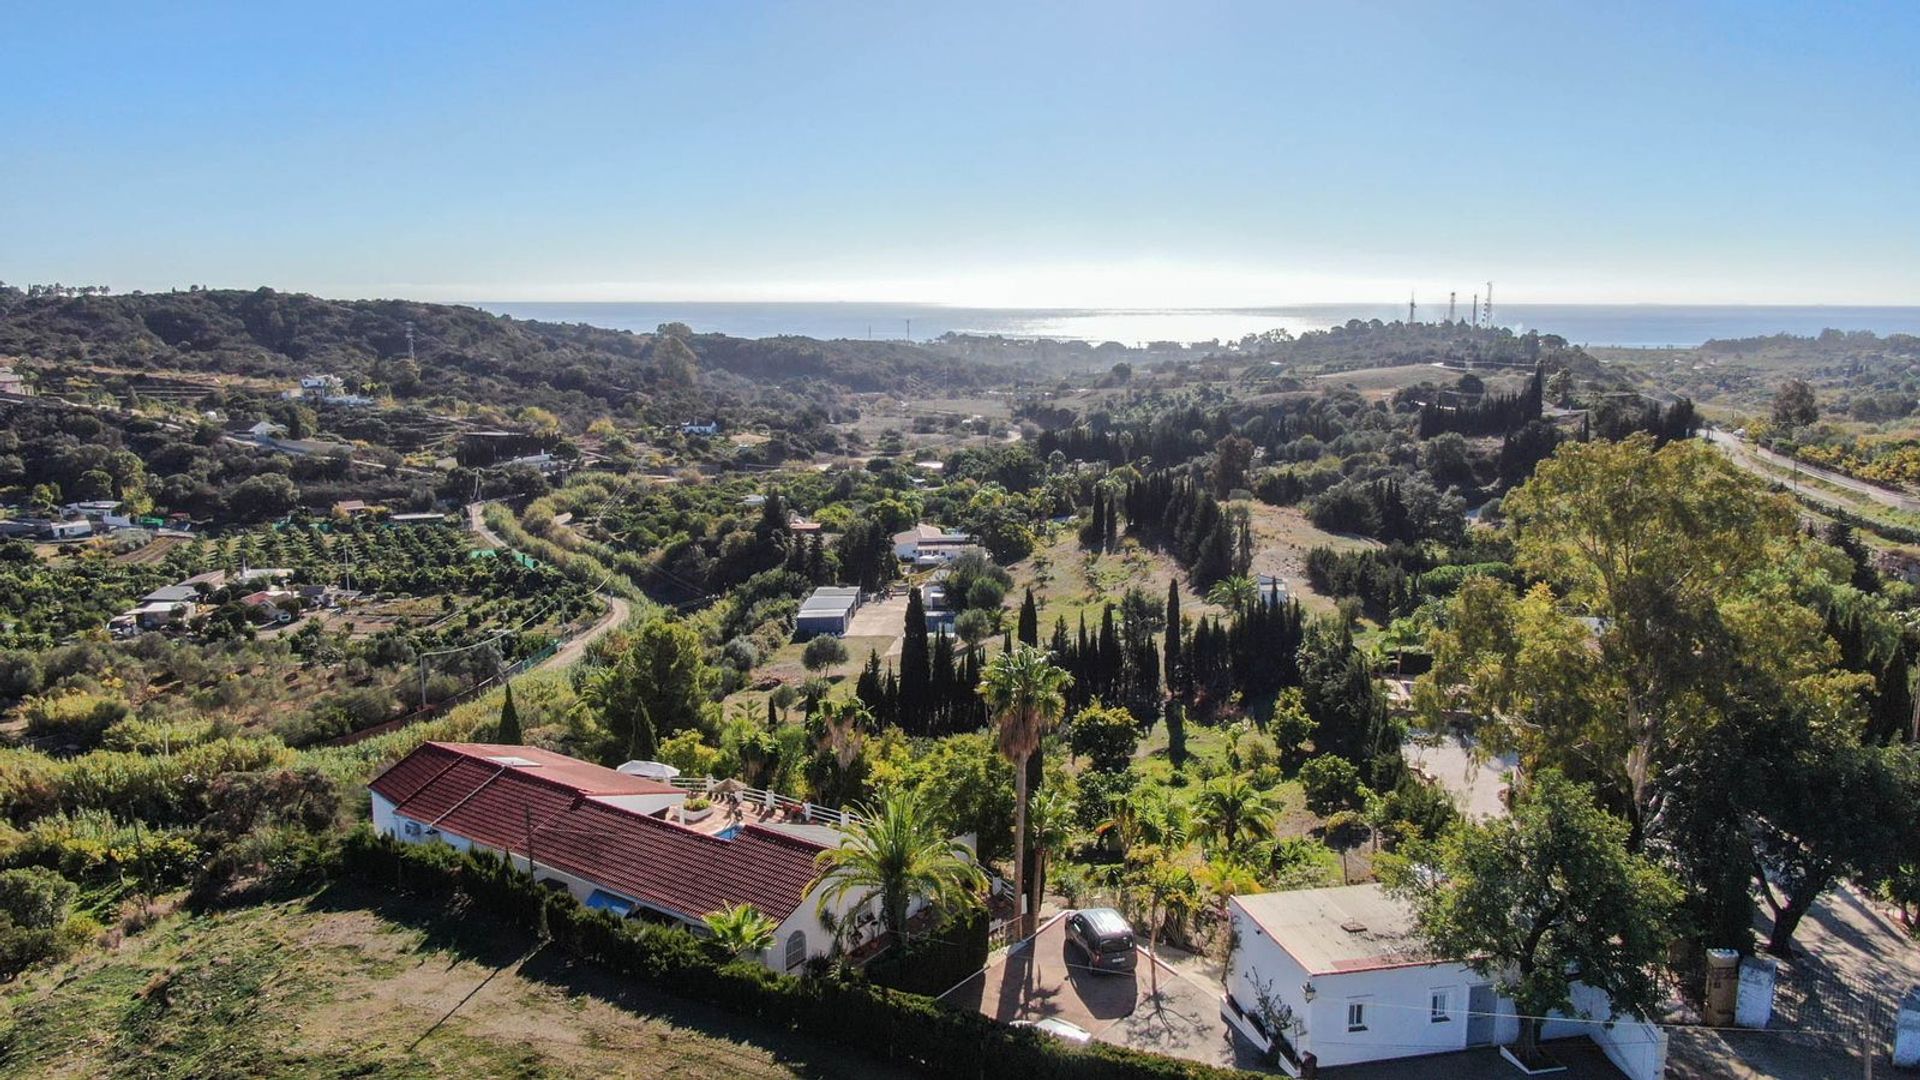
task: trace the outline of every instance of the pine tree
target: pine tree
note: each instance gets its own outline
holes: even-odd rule
[[[495,739],[496,743],[504,745],[523,745],[524,738],[513,697],[510,681],[505,688],[505,697]]]

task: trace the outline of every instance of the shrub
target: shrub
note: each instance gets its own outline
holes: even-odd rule
[[[822,634],[809,640],[803,651],[803,662],[808,671],[819,671],[846,661],[849,655],[844,641],[835,636]]]
[[[784,976],[751,961],[731,961],[686,929],[623,921],[539,886],[497,856],[461,854],[444,845],[407,845],[376,835],[364,824],[344,840],[338,862],[342,872],[375,887],[394,889],[448,906],[463,896],[473,907],[529,930],[543,927],[556,946],[613,972],[777,1026],[826,1032],[883,1060],[908,1063],[933,1076],[977,1080],[984,1062],[992,1062],[992,1074],[1049,1080],[1228,1080],[1248,1074],[1099,1043],[1076,1051],[1032,1030],[1007,1027],[972,1011],[953,1008],[918,994],[880,989],[863,982]]]
[[[1322,817],[1360,805],[1361,778],[1358,769],[1348,759],[1332,754],[1324,754],[1308,761],[1300,768],[1299,775],[1308,808]]]
[[[23,708],[29,736],[85,747],[95,746],[106,729],[129,716],[130,708],[122,699],[76,690],[37,696],[29,700]]]

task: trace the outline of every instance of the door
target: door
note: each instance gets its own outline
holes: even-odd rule
[[[1476,984],[1469,988],[1466,1045],[1470,1047],[1492,1045],[1495,1037],[1495,1012],[1497,999],[1491,984]]]

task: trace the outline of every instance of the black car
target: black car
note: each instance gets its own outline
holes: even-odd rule
[[[1119,912],[1110,908],[1080,909],[1067,917],[1066,926],[1069,939],[1080,947],[1087,958],[1088,966],[1097,971],[1132,972],[1136,962],[1135,936],[1131,927]]]

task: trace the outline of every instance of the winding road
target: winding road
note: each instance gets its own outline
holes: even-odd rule
[[[1857,494],[1895,510],[1920,513],[1920,499],[1868,483],[1834,471],[1800,462],[1756,445],[1729,433],[1717,430],[1707,430],[1706,438],[1725,453],[1736,464],[1772,483],[1779,483],[1812,500],[1850,509],[1830,493],[1801,483],[1797,477],[1802,475]],[[1779,471],[1786,471],[1790,475],[1782,476]]]
[[[580,661],[593,643],[628,621],[632,613],[632,604],[626,599],[603,591],[596,594],[607,604],[607,610],[592,626],[568,640],[551,655],[532,669],[539,671],[564,669]],[[487,526],[484,519],[485,502],[475,502],[466,505],[467,522],[470,530],[486,544],[498,550],[512,547]]]

